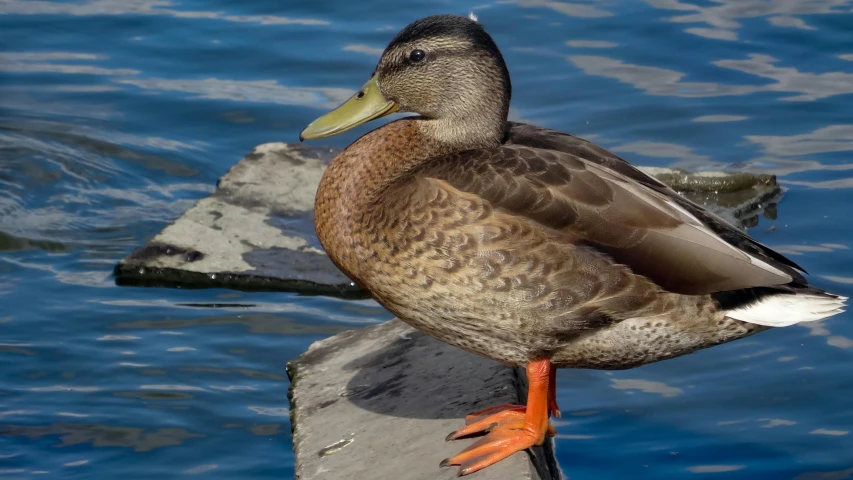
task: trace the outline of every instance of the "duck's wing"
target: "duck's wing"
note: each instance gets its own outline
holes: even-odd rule
[[[476,195],[489,203],[492,209],[526,218],[575,242],[598,250],[669,291],[684,294],[703,294],[754,287],[786,284],[792,281],[791,275],[761,259],[730,244],[672,198],[617,171],[565,152],[517,145],[506,145],[496,148],[465,151],[436,158],[414,173],[417,177],[443,181],[460,191]]]
[[[619,174],[645,187],[663,195],[676,205],[686,211],[719,237],[738,249],[761,259],[791,276],[795,283],[804,285],[808,284],[800,272],[806,273],[804,269],[786,257],[753,239],[744,232],[701,206],[682,196],[658,180],[646,174],[616,155],[584,139],[561,132],[518,122],[508,122],[505,143],[509,145],[523,145],[535,148],[554,150],[570,154]]]

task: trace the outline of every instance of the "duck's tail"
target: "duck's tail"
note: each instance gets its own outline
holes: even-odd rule
[[[805,322],[821,320],[843,312],[848,298],[823,291],[812,287],[806,289],[790,291],[780,291],[767,295],[763,295],[751,302],[724,311],[726,316],[738,320],[755,324],[773,327],[783,327]]]

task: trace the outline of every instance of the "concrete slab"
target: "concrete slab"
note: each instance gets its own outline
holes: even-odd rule
[[[137,249],[119,263],[115,270],[116,281],[121,285],[148,286],[178,286],[184,288],[209,288],[216,287],[251,290],[302,291],[321,294],[362,296],[354,284],[337,269],[324,253],[314,233],[312,214],[314,196],[323,171],[336,152],[331,149],[305,148],[300,144],[271,143],[258,146],[221,178],[214,193],[199,202],[145,245]]]
[[[364,298],[363,293],[338,270],[325,255],[315,236],[312,218],[313,199],[322,174],[337,149],[309,147],[300,144],[270,143],[258,146],[221,178],[214,194],[203,199],[146,244],[121,261],[115,269],[116,282],[121,285],[154,286],[175,286],[185,288],[228,288],[246,290],[274,290]],[[760,214],[775,216],[775,204],[783,194],[772,175],[713,172],[691,173],[664,168],[639,167],[734,223],[743,227],[756,225]]]
[[[438,468],[441,460],[456,454],[475,440],[471,439],[445,442],[447,434],[463,425],[465,414],[501,403],[524,403],[526,380],[523,372],[444,344],[414,330],[397,319],[383,324],[343,333],[313,344],[307,352],[286,367],[291,380],[290,399],[294,449],[296,453],[296,479],[303,480],[345,478],[356,480],[435,480],[456,478],[457,467]],[[553,445],[549,440],[544,446],[516,454],[497,465],[465,477],[474,480],[548,480],[561,478],[553,454]]]

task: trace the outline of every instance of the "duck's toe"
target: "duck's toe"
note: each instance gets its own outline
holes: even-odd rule
[[[517,452],[522,451],[540,443],[543,436],[528,429],[500,425],[495,427],[485,436],[455,456],[442,461],[440,466],[459,465],[458,475],[463,476],[477,471],[494,464],[508,457]],[[521,421],[523,425],[523,416]]]
[[[485,433],[497,427],[512,428],[521,428],[524,424],[526,407],[518,405],[505,404],[472,414],[466,417],[466,426],[459,429],[453,432],[446,437],[446,441],[454,440],[478,434]]]
[[[465,418],[466,425],[469,425],[492,415],[508,410],[516,410],[523,411],[526,407],[522,405],[506,403],[504,404],[496,405],[485,409],[468,414]]]
[[[507,404],[503,404],[470,414],[466,418],[466,426],[450,433],[445,440],[449,441],[486,433],[498,427],[502,428],[519,429],[524,426],[526,413],[526,407],[522,405]],[[556,435],[556,429],[549,423],[546,430],[546,434],[550,436]]]

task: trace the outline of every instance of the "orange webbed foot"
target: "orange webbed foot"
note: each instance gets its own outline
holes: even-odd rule
[[[492,415],[508,410],[518,410],[523,411],[526,407],[522,405],[512,404],[506,403],[508,404],[502,404],[490,407],[470,414],[465,417],[466,425],[469,425]]]
[[[458,476],[467,475],[494,464],[518,452],[542,443],[544,436],[523,428],[498,427],[494,428],[485,436],[455,456],[442,461],[440,466],[460,465]]]
[[[455,440],[475,435],[489,432],[497,428],[520,429],[524,426],[526,415],[526,407],[521,405],[505,404],[471,414],[466,417],[466,426],[452,432],[446,437],[445,441]],[[547,426],[546,434],[550,436],[556,435],[556,429],[549,423]],[[491,411],[496,413],[487,414]]]
[[[466,426],[448,435],[447,441],[482,433],[486,435],[459,454],[441,462],[440,466],[460,465],[458,476],[470,474],[493,464],[518,452],[543,443],[546,435],[556,435],[555,428],[547,421],[551,414],[559,416],[554,389],[554,371],[548,360],[529,362],[527,369],[529,384],[527,406],[504,404],[488,408],[471,414],[466,417]]]

